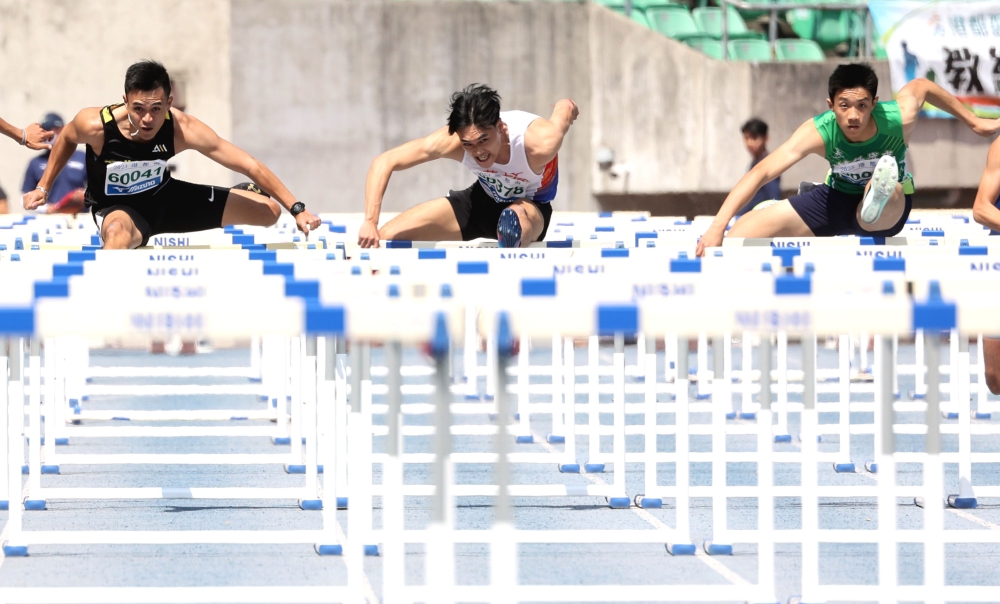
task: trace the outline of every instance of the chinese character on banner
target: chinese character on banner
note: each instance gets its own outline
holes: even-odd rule
[[[963,37],[967,35],[965,23],[965,17],[960,15],[952,16],[949,19],[952,29],[955,35]]]
[[[1000,37],[1000,14],[994,14],[990,16],[990,20],[993,37]]]
[[[982,93],[984,89],[978,76],[979,54],[972,53],[966,48],[951,50],[943,47],[946,57],[945,77],[956,94],[977,92]]]
[[[995,90],[1000,91],[1000,53],[997,48],[994,47],[989,50],[990,56],[993,60],[993,67],[991,73],[992,79],[994,83]]]
[[[974,36],[985,37],[989,35],[987,28],[985,15],[974,15],[969,17],[969,26]]]

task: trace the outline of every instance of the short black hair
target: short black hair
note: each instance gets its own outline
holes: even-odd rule
[[[871,96],[873,100],[877,97],[878,83],[878,77],[869,63],[852,63],[838,66],[831,75],[828,81],[828,92],[831,103],[841,90],[856,88],[864,88]]]
[[[495,126],[500,118],[501,98],[497,92],[485,85],[473,83],[462,90],[452,95],[449,111],[448,123],[449,133],[453,134],[471,124],[481,128]]]
[[[741,132],[754,138],[762,138],[768,136],[768,124],[759,118],[751,118],[741,126]]]
[[[171,92],[170,78],[166,69],[161,63],[151,60],[143,60],[133,64],[127,69],[124,88],[126,96],[133,91],[152,92],[159,88],[163,89],[166,97],[170,98]]]

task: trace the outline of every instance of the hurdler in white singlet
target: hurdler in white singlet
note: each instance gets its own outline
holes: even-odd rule
[[[529,125],[540,116],[521,111],[500,112],[500,117],[507,127],[510,145],[510,158],[507,164],[494,163],[490,168],[483,169],[467,151],[462,159],[462,164],[476,174],[483,189],[498,203],[506,203],[522,199],[543,203],[549,202],[555,197],[558,181],[558,157],[552,159],[544,168],[541,174],[535,174],[528,163],[524,142],[524,135]]]

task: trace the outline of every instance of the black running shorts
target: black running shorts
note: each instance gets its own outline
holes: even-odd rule
[[[905,208],[898,222],[888,229],[880,231],[868,231],[862,228],[857,219],[857,208],[863,197],[859,194],[855,195],[844,193],[822,184],[802,194],[789,198],[789,202],[792,207],[816,236],[854,235],[859,236],[894,236],[900,232],[904,226],[912,208],[912,195],[905,195]]]
[[[497,239],[497,225],[501,212],[513,203],[496,202],[483,188],[477,181],[465,190],[451,190],[447,198],[450,203],[461,230],[462,237],[464,241],[480,238]],[[544,239],[550,222],[552,211],[551,204],[547,202],[536,202],[527,200],[538,208],[543,218],[544,223],[543,230],[537,241]]]
[[[105,217],[117,210],[125,211],[133,221],[143,238],[141,245],[146,246],[150,237],[164,233],[185,233],[220,228],[229,194],[230,188],[196,184],[172,179],[165,183],[152,194],[131,199],[127,195],[116,198],[104,198],[101,202],[91,199],[88,190],[87,203],[91,208],[95,221],[99,226]]]

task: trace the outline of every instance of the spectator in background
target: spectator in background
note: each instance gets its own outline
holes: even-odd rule
[[[56,179],[47,198],[49,202],[39,210],[49,213],[79,213],[84,211],[84,191],[87,182],[86,159],[84,151],[77,149],[71,157],[66,166]],[[51,150],[46,150],[31,160],[26,171],[21,193],[26,193],[36,189],[48,163]],[[41,128],[54,133],[53,144],[65,126],[62,117],[55,113],[49,113],[44,117]]]
[[[747,170],[751,170],[768,155],[767,144],[769,139],[767,123],[757,118],[751,118],[741,128],[745,147],[753,158]],[[758,204],[764,201],[781,199],[780,176],[762,186],[752,199],[736,214],[737,218],[750,211]]]

